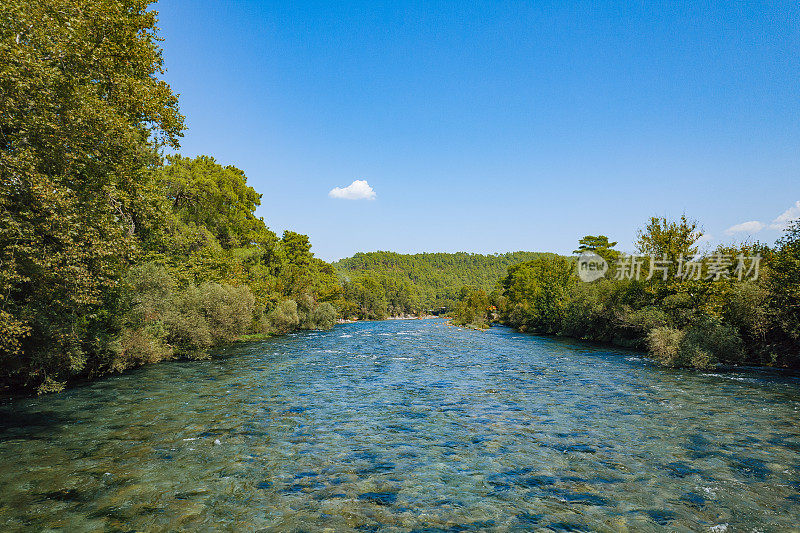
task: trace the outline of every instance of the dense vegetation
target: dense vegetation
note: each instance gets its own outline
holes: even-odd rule
[[[73,2],[54,0],[31,2],[13,0],[0,6],[0,331],[0,388],[53,391],[75,378],[91,377],[177,356],[203,357],[212,345],[249,334],[331,326],[335,320],[334,303],[342,291],[332,267],[313,257],[307,236],[286,231],[280,239],[253,213],[262,197],[247,185],[243,171],[208,158],[161,157],[164,148],[176,148],[184,126],[175,95],[159,77],[163,70],[154,15],[145,0]]]
[[[511,267],[500,288],[488,295],[483,291],[467,292],[456,308],[456,323],[480,327],[494,320],[534,333],[560,335],[646,349],[663,365],[707,368],[720,364],[746,364],[800,367],[800,223],[795,222],[773,248],[760,244],[731,247],[721,246],[709,254],[698,254],[697,241],[701,235],[696,224],[682,218],[676,221],[654,218],[639,233],[637,253],[659,258],[666,263],[643,262],[641,279],[618,277],[611,270],[598,280],[586,283],[578,280],[575,258],[543,257]],[[586,236],[577,251],[593,251],[611,263],[625,260],[605,236]],[[666,276],[659,266],[688,264],[685,259],[694,255],[704,274],[697,279],[693,276],[676,277],[677,270],[669,270]],[[758,254],[762,257],[757,278],[750,272],[740,272],[738,257],[751,258]]]
[[[344,315],[360,318],[378,318],[407,314],[422,314],[453,309],[461,297],[462,288],[469,287],[489,292],[506,273],[510,266],[540,257],[552,255],[532,252],[517,252],[489,255],[463,253],[434,253],[405,254],[380,252],[359,253],[351,257],[332,263],[343,281],[346,305],[342,310]]]

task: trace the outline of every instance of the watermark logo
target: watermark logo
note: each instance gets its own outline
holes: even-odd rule
[[[604,258],[591,251],[583,251],[578,258],[578,275],[581,280],[585,282],[590,282],[601,278],[605,275],[609,268],[608,264]]]
[[[748,280],[756,281],[759,277],[762,257],[758,254],[751,256],[740,254],[736,256],[717,253],[707,257],[680,255],[676,261],[668,259],[665,253],[661,258],[653,256],[620,254],[614,265],[612,278],[618,280],[647,280],[656,279],[667,281],[670,277],[680,280],[699,280],[716,281],[730,279],[740,281]],[[603,258],[591,251],[584,251],[579,256],[577,265],[579,278],[586,283],[602,278],[609,270],[609,266]]]

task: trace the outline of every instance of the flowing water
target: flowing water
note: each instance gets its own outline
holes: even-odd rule
[[[61,530],[402,531],[787,531],[797,527],[800,510],[800,378],[756,370],[719,373],[665,370],[654,366],[637,353],[520,334],[502,327],[480,332],[451,328],[440,320],[353,323],[325,332],[307,332],[228,348],[212,361],[163,363],[41,398],[10,401],[0,405],[0,530]]]

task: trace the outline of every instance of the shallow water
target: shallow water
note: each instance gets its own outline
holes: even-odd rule
[[[531,530],[576,531],[788,531],[797,526],[800,509],[800,379],[757,370],[722,373],[663,370],[647,362],[641,354],[519,334],[501,327],[482,332],[448,328],[442,320],[347,323],[327,332],[307,332],[229,348],[212,361],[164,363],[43,398],[19,400],[0,405],[0,529],[5,530],[155,530],[398,531]]]

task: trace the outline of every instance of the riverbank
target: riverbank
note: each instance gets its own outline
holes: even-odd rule
[[[381,319],[337,319],[336,324],[345,324],[359,322],[377,322],[389,320],[423,320],[428,319],[445,318],[437,315],[424,315],[420,316],[412,315],[399,315],[395,316],[392,316]]]

